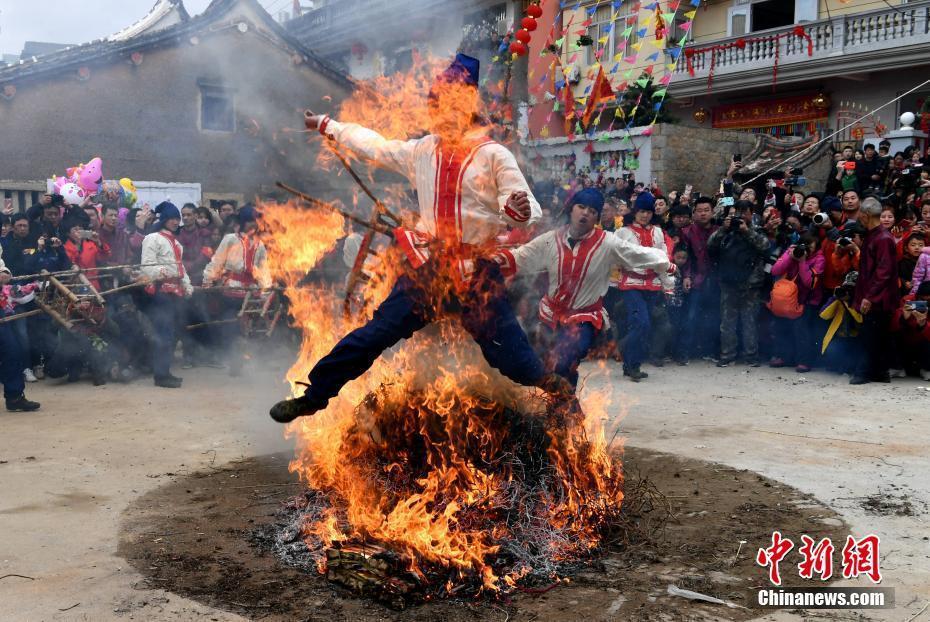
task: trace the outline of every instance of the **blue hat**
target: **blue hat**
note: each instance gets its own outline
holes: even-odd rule
[[[247,204],[241,208],[237,214],[237,219],[240,226],[244,226],[248,222],[254,222],[258,220],[259,214],[255,207],[250,204]]]
[[[452,64],[441,74],[440,79],[447,82],[460,82],[477,87],[478,85],[480,64],[479,60],[464,54],[457,54]]]
[[[594,188],[586,188],[576,193],[571,199],[570,204],[572,206],[580,204],[594,209],[600,215],[604,204],[604,197],[601,191]]]
[[[822,204],[822,211],[826,212],[841,211],[843,210],[841,201],[835,196],[828,196],[823,199]]]
[[[639,210],[651,211],[655,212],[655,198],[650,192],[642,192],[636,199],[634,204],[633,213]]]
[[[168,201],[164,201],[156,206],[154,212],[156,215],[158,221],[162,224],[172,219],[180,219],[181,217],[179,209],[172,203]]]

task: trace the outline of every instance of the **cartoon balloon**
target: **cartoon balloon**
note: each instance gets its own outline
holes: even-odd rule
[[[59,192],[68,204],[77,206],[82,203],[87,195],[85,191],[80,187],[77,184],[69,182],[61,186]]]
[[[86,164],[82,163],[75,167],[67,169],[66,174],[69,177],[79,186],[89,194],[94,195],[98,193],[103,182],[102,161],[100,157],[95,157]]]
[[[121,203],[122,206],[131,209],[137,201],[137,190],[133,181],[129,178],[122,178],[119,180]]]

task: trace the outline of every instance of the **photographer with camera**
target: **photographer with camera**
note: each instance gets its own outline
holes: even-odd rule
[[[897,369],[891,370],[892,377],[905,377],[909,371],[918,373],[923,380],[930,380],[930,324],[928,324],[928,303],[930,303],[930,281],[921,284],[914,294],[906,297],[892,319],[891,329],[896,347]]]
[[[63,222],[62,227],[68,237],[64,242],[64,250],[71,262],[82,270],[89,271],[88,279],[99,292],[100,286],[97,273],[98,261],[109,254],[109,247],[101,243],[97,232],[86,228],[85,223],[75,217],[70,217]]]
[[[873,143],[867,143],[864,147],[864,157],[855,163],[855,175],[858,180],[859,189],[864,192],[871,192],[882,193],[885,175],[885,171],[880,160],[878,159],[875,147]]]
[[[812,233],[805,233],[796,244],[789,247],[775,264],[772,270],[773,277],[780,277],[793,282],[796,287],[796,298],[800,313],[796,318],[776,317],[776,354],[769,364],[773,367],[781,367],[791,363],[795,364],[797,373],[808,373],[817,361],[819,353],[818,316],[823,299],[822,277],[825,270],[825,259],[820,247],[820,239]]]
[[[738,201],[729,210],[720,229],[713,233],[708,240],[708,254],[715,262],[721,290],[720,308],[721,316],[720,331],[721,349],[718,367],[726,367],[736,361],[740,334],[742,338],[744,360],[751,366],[758,366],[758,337],[757,324],[765,280],[765,260],[769,253],[769,239],[762,230],[752,225],[754,205],[748,201]]]
[[[859,275],[852,304],[864,317],[858,345],[860,350],[859,359],[849,384],[865,384],[871,382],[890,382],[889,369],[889,329],[892,315],[897,308],[899,297],[895,238],[879,223],[882,207],[877,199],[870,197],[861,202],[860,222],[867,230],[861,250]]]

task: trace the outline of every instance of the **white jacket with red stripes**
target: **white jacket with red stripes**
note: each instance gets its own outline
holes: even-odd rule
[[[487,138],[481,129],[466,137],[467,150],[450,151],[444,148],[438,136],[431,135],[415,140],[388,140],[376,132],[351,123],[341,123],[325,116],[320,125],[320,132],[346,146],[363,157],[407,177],[417,190],[420,216],[416,229],[432,238],[438,238],[450,245],[463,244],[481,246],[496,246],[496,237],[509,225],[515,227],[529,227],[541,218],[541,210],[511,152],[503,146]],[[527,192],[531,206],[531,215],[527,220],[507,208],[507,199],[516,191]]]
[[[499,251],[505,275],[547,272],[549,277],[548,294],[540,301],[539,314],[542,321],[552,327],[564,324],[591,322],[597,329],[610,324],[603,306],[603,298],[608,290],[612,270],[618,266],[625,270],[652,270],[665,276],[671,266],[665,251],[627,242],[613,233],[595,229],[571,246],[568,239],[568,225],[556,230],[550,231],[515,249]]]
[[[617,236],[622,240],[630,244],[657,249],[670,256],[668,245],[665,233],[661,227],[654,225],[643,227],[637,224],[633,224],[617,230]],[[631,267],[621,270],[619,282],[613,283],[622,290],[633,290],[660,291],[668,288],[663,281],[665,274],[648,268]]]

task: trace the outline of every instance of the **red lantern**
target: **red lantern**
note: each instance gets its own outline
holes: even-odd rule
[[[800,37],[804,37],[806,34],[803,26],[796,26],[794,29],[794,35]]]
[[[535,18],[539,18],[542,16],[543,12],[539,4],[530,4],[527,8],[526,13],[531,17]]]
[[[519,56],[527,55],[528,50],[525,44],[518,40],[513,42],[512,42],[509,48],[510,52]]]
[[[742,38],[740,38],[736,40],[735,44],[738,49],[744,49],[746,46],[746,40]]]
[[[526,29],[521,29],[515,33],[515,38],[525,44],[529,43],[531,39],[531,35]]]
[[[524,17],[521,22],[522,27],[527,31],[532,32],[536,30],[538,25],[536,20],[532,17]]]

